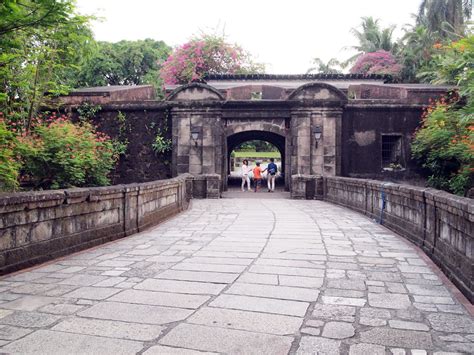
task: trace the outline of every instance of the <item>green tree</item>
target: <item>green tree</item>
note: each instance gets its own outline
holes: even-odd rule
[[[159,79],[159,71],[161,64],[166,60],[172,49],[162,41],[156,41],[152,39],[144,39],[146,40],[128,41],[121,41],[116,43],[104,42],[98,42],[92,54],[83,64],[79,72],[75,86],[94,86],[117,85],[130,85],[153,84],[157,89],[161,88],[162,84]]]
[[[344,64],[349,64],[355,61],[357,58],[366,53],[375,52],[379,50],[383,50],[395,54],[397,50],[397,44],[393,39],[393,31],[395,30],[395,26],[391,26],[387,28],[380,28],[379,20],[372,17],[362,17],[360,28],[352,28],[351,33],[355,36],[359,43],[358,45],[351,47],[351,48],[356,50],[358,53],[347,60]]]
[[[421,68],[429,64],[433,53],[433,47],[439,39],[437,35],[428,30],[427,26],[419,25],[410,26],[405,29],[405,33],[399,44],[398,60],[402,66],[401,76],[404,81],[413,82],[419,81],[417,74]]]
[[[12,38],[6,37],[19,31],[24,31],[29,29],[50,28],[68,22],[70,14],[74,11],[74,3],[71,1],[45,0],[2,0],[0,7],[0,39],[7,40]]]
[[[469,20],[472,14],[472,0],[422,0],[419,8],[417,20],[417,25],[425,25],[430,32],[437,33],[444,38],[452,38],[452,35],[462,35],[465,29],[464,25],[466,20]]]
[[[319,58],[314,58],[312,61],[313,67],[312,67],[307,70],[307,74],[314,72],[322,74],[338,74],[342,73],[341,68],[340,70],[341,64],[336,58],[332,58],[327,62],[326,63],[322,60]]]
[[[75,14],[74,2],[70,0],[37,0],[6,0],[0,7],[0,67],[0,111],[6,112],[20,120],[28,129],[32,118],[49,97],[67,92],[74,71],[88,51],[88,47],[92,41],[92,35],[89,26],[90,17]]]

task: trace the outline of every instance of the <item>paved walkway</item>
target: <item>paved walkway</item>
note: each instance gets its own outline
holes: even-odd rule
[[[150,231],[88,251],[0,280],[0,352],[15,353],[58,354],[92,353],[97,354],[187,354],[218,353],[241,354],[417,354],[455,352],[469,353],[474,351],[474,321],[438,278],[407,242],[361,215],[324,202],[283,200],[222,199],[218,200],[194,200],[192,209]]]

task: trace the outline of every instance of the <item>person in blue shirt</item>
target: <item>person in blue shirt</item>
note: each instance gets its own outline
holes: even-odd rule
[[[274,162],[274,158],[270,158],[270,162],[267,167],[268,174],[267,177],[268,192],[274,192],[275,188],[275,180],[278,169],[276,164]]]

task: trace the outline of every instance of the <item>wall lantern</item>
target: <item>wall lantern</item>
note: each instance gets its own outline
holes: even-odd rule
[[[318,147],[318,143],[321,138],[322,134],[322,127],[320,126],[315,126],[313,130],[313,132],[315,140],[315,145],[316,149]]]
[[[191,138],[194,142],[196,147],[198,144],[198,140],[200,139],[201,135],[201,127],[196,127],[191,130]]]

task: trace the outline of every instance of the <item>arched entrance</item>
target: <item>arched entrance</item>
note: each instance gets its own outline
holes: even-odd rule
[[[281,160],[281,170],[280,172],[283,177],[285,177],[286,151],[286,141],[285,136],[275,133],[269,131],[255,130],[251,130],[249,131],[245,131],[228,135],[226,144],[227,150],[226,154],[227,164],[226,163],[227,171],[227,176],[231,175],[230,174],[230,166],[231,154],[234,149],[243,143],[256,140],[268,142],[277,148],[280,154]],[[285,189],[288,189],[288,187],[285,183]]]
[[[280,89],[271,91],[266,97],[265,90],[253,92],[255,88],[251,87],[239,96],[235,92],[225,93],[205,84],[193,83],[179,87],[168,96],[167,101],[172,119],[172,136],[173,140],[172,159],[172,172],[175,176],[182,173],[190,173],[194,175],[219,175],[221,189],[226,189],[230,154],[237,145],[248,140],[261,140],[269,142],[276,146],[281,153],[286,190],[291,189],[291,179],[293,175],[311,175],[332,176],[340,174],[341,164],[341,125],[343,108],[347,101],[346,96],[338,89],[328,84],[317,82],[305,84],[290,92]]]

